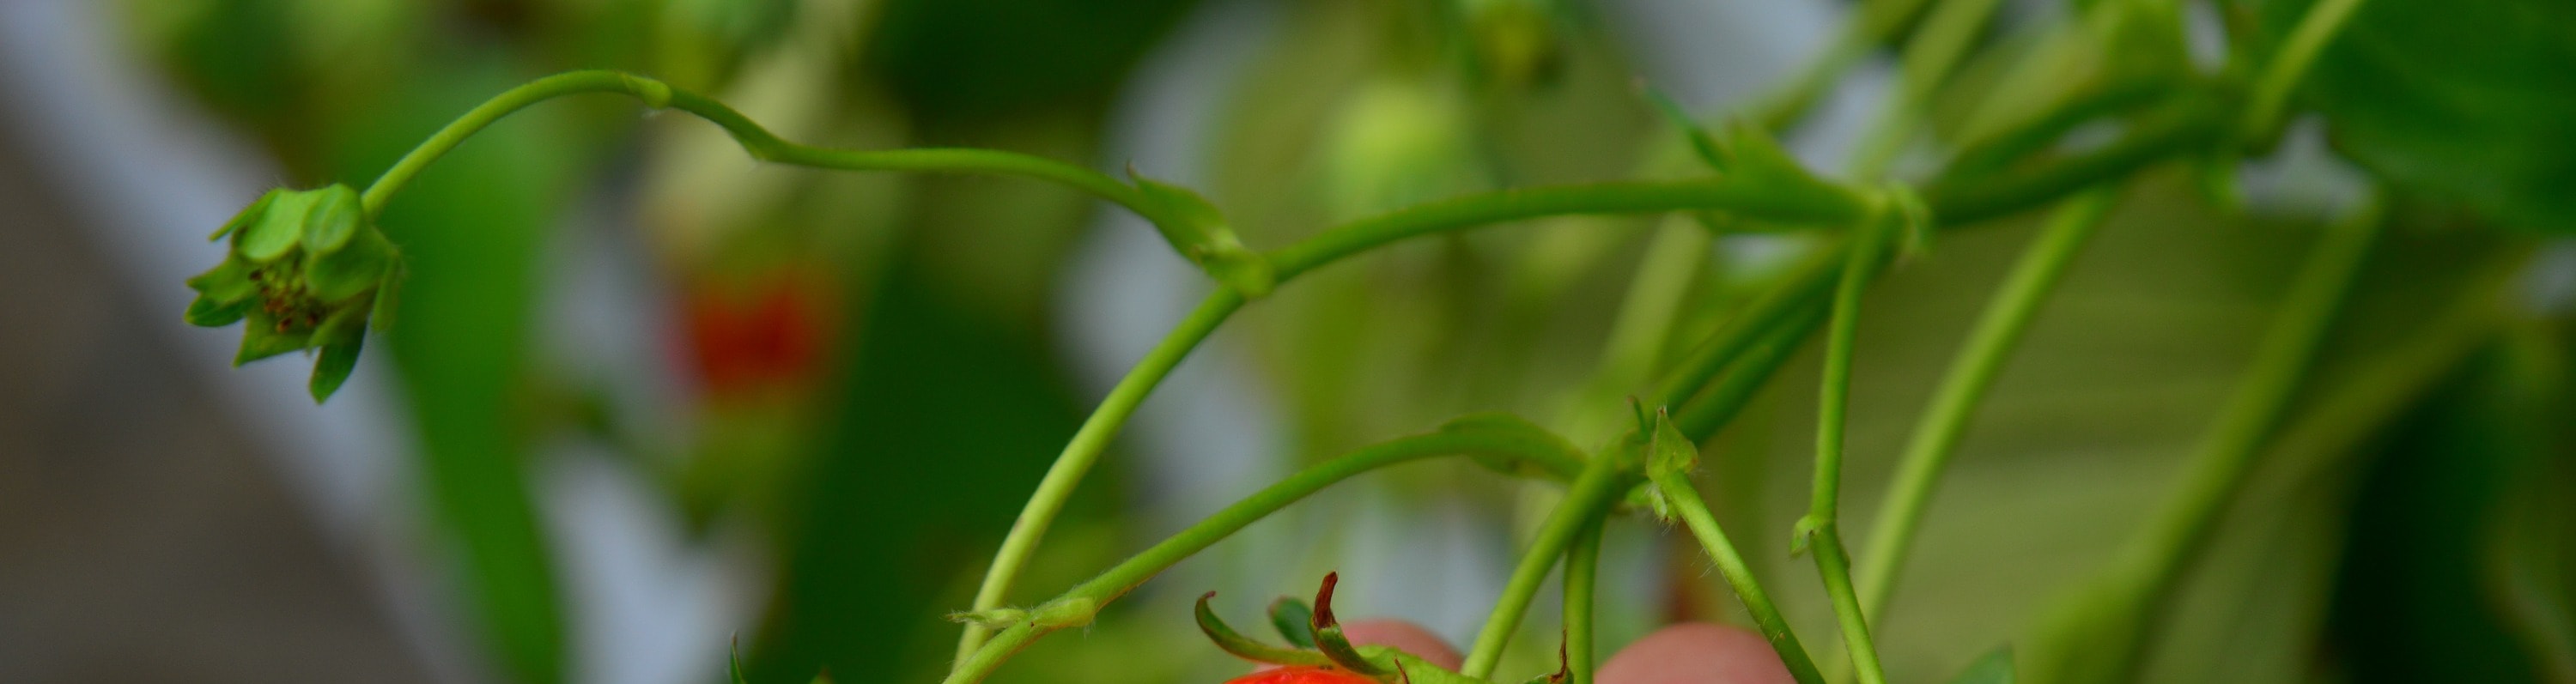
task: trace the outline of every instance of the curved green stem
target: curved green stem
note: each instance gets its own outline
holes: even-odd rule
[[[1062,628],[1086,624],[1096,612],[1164,570],[1277,511],[1331,485],[1375,469],[1438,456],[1488,454],[1545,462],[1564,460],[1561,444],[1531,438],[1525,431],[1487,428],[1466,422],[1435,432],[1405,437],[1361,449],[1307,469],[1271,485],[1130,558],[1028,613],[1031,618],[1012,624],[962,658],[945,680],[946,684],[968,684],[982,680],[1012,654],[1046,634]]]
[[[1892,483],[1877,514],[1858,575],[1863,613],[1884,621],[1886,603],[1938,481],[1982,399],[2037,312],[2076,255],[2096,231],[2116,198],[2116,190],[2106,188],[2080,195],[2060,207],[2018,261],[1981,316],[1943,378],[1905,448]]]
[[[401,158],[362,193],[362,204],[369,216],[378,215],[388,201],[421,170],[483,128],[519,110],[556,97],[587,93],[616,93],[634,96],[650,107],[679,109],[707,120],[724,129],[756,160],[842,170],[975,172],[1028,177],[1056,182],[1123,205],[1149,218],[1161,218],[1137,189],[1096,171],[1036,156],[982,149],[945,148],[863,151],[823,148],[784,141],[721,102],[649,78],[616,71],[594,70],[568,72],[540,78],[502,93],[466,112]]]
[[[1466,656],[1460,672],[1471,677],[1488,678],[1546,576],[1576,537],[1587,529],[1596,528],[1631,480],[1619,448],[1613,448],[1593,456],[1531,542]]]
[[[2278,125],[2290,95],[2315,61],[2362,4],[2364,0],[2317,0],[2307,10],[2257,77],[2240,125],[2239,133],[2249,140],[2265,140],[2271,138]]]
[[[1568,552],[1564,580],[1565,665],[1568,675],[1567,684],[1593,684],[1595,638],[1595,598],[1598,567],[1604,530],[1600,525],[1584,529]]]
[[[1898,224],[1883,218],[1864,228],[1849,256],[1836,289],[1827,335],[1820,390],[1811,509],[1798,523],[1797,544],[1813,554],[1840,625],[1846,647],[1862,684],[1884,684],[1885,678],[1851,579],[1848,556],[1838,533],[1838,504],[1852,361],[1861,296],[1877,272],[1882,255]]]
[[[1784,618],[1719,525],[1690,480],[1678,471],[1653,473],[1652,481],[1695,537],[1755,623],[1758,630],[1771,645],[1798,684],[1824,684],[1824,679]]]
[[[1151,390],[1226,318],[1244,304],[1243,296],[1229,288],[1217,288],[1177,327],[1131,369],[1083,423],[1045,475],[1008,532],[969,610],[979,612],[1001,607],[1017,575],[1074,489],[1107,447],[1112,438]],[[990,630],[979,624],[968,624],[960,641],[957,655],[961,662],[976,654]]]

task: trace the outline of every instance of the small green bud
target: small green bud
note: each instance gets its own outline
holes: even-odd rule
[[[1137,174],[1131,166],[1129,172],[1143,196],[1154,209],[1149,218],[1171,246],[1220,283],[1249,299],[1264,297],[1274,288],[1277,279],[1275,269],[1258,253],[1245,246],[1236,235],[1220,211],[1200,194],[1186,187],[1162,182]]]
[[[184,313],[188,323],[213,328],[244,322],[245,335],[235,365],[296,351],[320,351],[308,389],[318,403],[337,391],[354,368],[370,319],[381,321],[389,309],[393,288],[402,271],[400,252],[365,215],[358,193],[344,184],[309,190],[273,190],[260,197],[209,237],[213,240],[231,239],[226,259],[210,270],[186,281],[199,294]]]

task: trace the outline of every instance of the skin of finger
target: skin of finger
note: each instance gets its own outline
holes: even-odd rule
[[[1599,668],[1595,680],[1601,684],[1795,684],[1793,679],[1774,651],[1758,634],[1741,628],[1707,623],[1685,623],[1664,628],[1627,646]]]

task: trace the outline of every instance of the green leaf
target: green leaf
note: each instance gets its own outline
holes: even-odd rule
[[[283,189],[272,188],[237,213],[209,237],[209,241],[216,241],[243,229],[261,219],[270,205]]]
[[[189,279],[186,284],[206,298],[218,303],[230,304],[245,301],[257,293],[259,285],[248,276],[255,266],[238,257],[228,256],[226,260],[204,273]]]
[[[222,327],[242,320],[249,307],[249,301],[239,299],[229,302],[224,302],[202,294],[193,301],[184,314],[185,320],[190,324],[203,327]]]
[[[728,664],[728,673],[732,684],[749,684],[742,670],[739,649],[739,641],[738,637],[729,653]]]
[[[1195,191],[1185,187],[1161,182],[1138,174],[1132,168],[1128,171],[1142,194],[1155,209],[1149,219],[1172,247],[1221,283],[1248,298],[1265,297],[1276,284],[1275,269],[1261,256],[1244,245],[1215,206]]]
[[[303,259],[303,279],[315,298],[324,302],[339,302],[377,288],[391,271],[398,253],[391,243],[378,231],[367,229],[356,231],[355,237],[345,237],[341,248],[328,252],[306,249]]]
[[[1262,643],[1241,634],[1222,621],[1210,606],[1210,601],[1217,593],[1210,590],[1196,602],[1194,613],[1197,625],[1204,636],[1221,649],[1240,658],[1256,662],[1283,665],[1325,666],[1332,663],[1320,652],[1280,647]]]
[[[2443,0],[2368,0],[2352,15],[2302,80],[2304,103],[2325,115],[2334,145],[2351,159],[2400,188],[2434,200],[2461,205],[2503,225],[2557,232],[2576,232],[2576,132],[2576,46],[2576,4],[2560,0],[2493,0],[2475,3]],[[2263,32],[2277,44],[2314,0],[2243,0],[2256,4]]]
[[[288,327],[281,328],[276,319],[260,309],[251,309],[246,314],[245,332],[242,344],[233,363],[235,366],[307,348],[310,340],[309,331]]]
[[[336,342],[323,346],[308,385],[309,392],[317,404],[326,400],[340,388],[354,369],[363,343],[363,336],[357,336],[345,342]]]
[[[1994,648],[1950,680],[1950,684],[2016,684],[2017,674],[2010,645]]]
[[[301,228],[303,246],[308,253],[328,254],[339,250],[354,235],[360,232],[365,221],[361,202],[357,192],[346,185],[337,184],[312,191],[313,205],[304,216]]]
[[[1272,603],[1268,612],[1270,621],[1283,638],[1296,647],[1310,649],[1315,647],[1310,635],[1309,628],[1312,618],[1312,611],[1303,601],[1294,597],[1281,597]]]
[[[304,219],[313,207],[317,195],[312,192],[284,191],[264,198],[256,207],[263,210],[234,234],[234,249],[237,254],[254,262],[264,264],[291,253],[302,240]]]

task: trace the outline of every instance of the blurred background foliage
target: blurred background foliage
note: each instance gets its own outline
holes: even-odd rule
[[[629,457],[698,535],[758,538],[770,591],[741,642],[752,680],[929,681],[946,668],[958,609],[1023,498],[1089,407],[1054,294],[1101,209],[1054,186],[983,178],[836,174],[758,166],[705,124],[595,97],[542,107],[499,124],[422,176],[381,218],[411,259],[389,348],[421,456],[418,472],[477,645],[505,681],[575,682],[564,591],[528,475],[550,440],[591,440]],[[2298,101],[2329,117],[2336,153],[2400,189],[2394,229],[2212,552],[2199,561],[2150,663],[2150,682],[2576,681],[2569,598],[2576,595],[2576,401],[2566,286],[2551,294],[2530,273],[2569,270],[2564,232],[2576,210],[2576,86],[2576,13],[2554,3],[2369,2]],[[368,179],[454,114],[524,79],[573,68],[629,69],[719,97],[791,140],[851,147],[982,146],[1116,167],[1107,135],[1134,70],[1200,4],[1184,0],[125,0],[119,13],[128,43],[197,103],[265,147],[296,186]],[[2321,214],[2210,191],[2206,170],[2177,163],[2130,185],[1988,400],[1936,505],[1880,640],[1897,680],[1945,677],[1994,644],[2029,640],[2057,594],[2105,561],[2161,495],[2246,362]],[[1264,453],[1312,460],[1479,410],[1512,410],[1592,444],[1615,434],[1623,403],[1807,244],[1795,236],[1719,234],[1688,218],[1559,218],[1406,243],[1309,278],[1254,307],[1227,333],[1281,427]],[[1272,2],[1270,33],[1222,86],[1207,135],[1187,142],[1203,186],[1254,246],[1281,245],[1328,223],[1468,191],[1687,172],[1674,131],[1635,93],[1638,55],[1588,3],[1530,0]],[[1171,597],[1217,587],[1244,609],[1311,582],[1383,520],[1468,515],[1493,569],[1554,495],[1436,464],[1409,468],[1255,531],[1270,549],[1223,548],[1227,567],[1268,566],[1123,604],[1090,629],[1045,641],[1001,674],[1009,682],[1201,681],[1232,667],[1191,633]],[[1872,290],[1858,348],[1848,519],[1865,521],[1917,410],[2033,224],[2014,220],[1946,235]],[[1955,143],[2189,54],[2100,18],[2142,4],[2099,0],[2009,13],[1930,112],[1933,138]],[[1707,445],[1710,495],[1814,649],[1830,648],[1831,617],[1809,574],[1779,552],[1804,495],[1814,360],[1801,357],[1738,424]],[[643,379],[540,344],[551,249],[583,226],[602,226],[650,268],[664,366]],[[1690,550],[1633,521],[1614,530],[1607,641],[1617,644],[1664,620],[1731,617],[1733,603]],[[1023,586],[1022,601],[1078,580],[1167,530],[1133,511],[1156,478],[1123,452],[1083,488]],[[2267,55],[2305,1],[2215,2],[2232,51]],[[2280,196],[2352,169],[2275,173]],[[1535,647],[1518,650],[1505,673],[1544,669]],[[675,407],[657,407],[656,377],[681,387]],[[1532,624],[1520,644],[1549,642],[1554,626]]]

